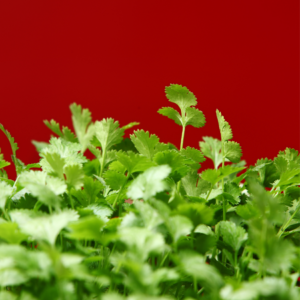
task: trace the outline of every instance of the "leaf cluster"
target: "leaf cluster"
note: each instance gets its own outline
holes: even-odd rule
[[[167,99],[179,107],[180,113],[171,107],[158,111],[183,127],[180,149],[171,144],[161,143],[156,135],[143,130],[135,130],[128,139],[123,139],[124,131],[139,124],[135,122],[120,127],[118,122],[110,118],[92,122],[90,111],[76,104],[71,105],[74,132],[52,120],[44,122],[57,136],[51,138],[49,142],[34,142],[41,157],[39,163],[26,165],[16,157],[17,145],[11,136],[1,124],[0,128],[7,137],[13,150],[13,159],[18,175],[16,180],[9,180],[4,169],[10,164],[0,155],[0,299],[29,300],[67,299],[74,300],[118,300],[122,299],[169,300],[173,299],[252,300],[265,299],[296,300],[300,298],[300,288],[296,285],[300,274],[300,154],[294,149],[287,148],[272,160],[267,158],[258,160],[254,166],[246,167],[246,161],[240,161],[241,153],[240,145],[232,141],[232,130],[219,111],[216,112],[222,140],[204,136],[199,149],[182,146],[186,126],[202,127],[205,123],[204,114],[196,108],[196,96],[185,87],[172,84],[165,90]],[[202,162],[207,158],[213,160],[214,168],[198,172]],[[95,156],[91,160],[84,154],[89,151]]]

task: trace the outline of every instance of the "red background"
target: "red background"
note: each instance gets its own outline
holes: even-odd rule
[[[187,126],[185,145],[198,148],[203,136],[220,137],[215,110],[219,109],[233,129],[234,141],[240,142],[243,152],[243,157],[249,165],[264,157],[273,158],[279,151],[289,147],[299,150],[300,129],[299,118],[299,0],[279,1],[270,0],[246,1],[161,1],[47,1],[1,1],[0,8],[1,43],[0,88],[0,121],[14,137],[19,146],[16,156],[26,163],[34,163],[39,159],[31,140],[49,141],[51,131],[43,124],[43,120],[54,119],[62,125],[72,127],[69,105],[75,102],[91,110],[94,121],[109,117],[119,120],[121,126],[133,121],[142,123],[139,127],[159,135],[161,142],[171,142],[178,146],[180,142],[180,127],[167,118],[158,114],[157,109],[169,105],[163,89],[171,83],[177,83],[185,86],[197,96],[199,109],[203,111],[207,121],[205,127],[198,129]],[[9,144],[4,135],[0,132],[0,147],[8,161],[11,154]],[[7,167],[10,176],[14,178],[14,167]],[[212,167],[212,163],[206,162],[203,167]]]

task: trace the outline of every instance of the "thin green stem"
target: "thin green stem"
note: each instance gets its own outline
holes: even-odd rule
[[[69,190],[69,194],[71,206],[74,211],[74,202],[70,192]]]
[[[114,201],[112,207],[114,208],[116,204],[123,189],[123,188],[127,182],[127,181],[131,174],[128,172],[127,176],[127,180],[126,181],[121,187],[117,195],[117,196]],[[119,215],[120,217],[120,214]]]
[[[185,133],[185,126],[183,126],[182,130],[181,141],[180,146],[180,150],[184,149],[183,148],[184,139]]]
[[[199,295],[204,291],[204,287],[202,287],[198,292],[197,294]]]
[[[300,202],[294,212],[286,223],[283,225],[282,226],[278,232],[277,235],[280,239],[281,236],[289,225],[292,220],[296,214],[300,209]]]
[[[160,268],[163,267],[165,261],[169,254],[170,253],[166,253],[163,258],[159,266]]]
[[[184,149],[183,148],[184,139],[185,133],[185,127],[183,124],[182,128],[182,132],[180,146],[180,150]],[[181,182],[181,180],[179,180],[177,184],[177,191],[180,192]]]
[[[9,222],[10,220],[10,218],[5,208],[6,207],[3,207],[3,212],[5,217]]]
[[[35,204],[34,209],[34,211],[38,211],[40,207],[41,207],[43,203],[39,201],[38,200]]]
[[[209,196],[210,196],[210,194],[213,188],[213,186],[212,186],[206,198],[206,202],[207,201]]]
[[[197,280],[195,276],[194,275],[193,280],[194,290],[196,294],[198,291],[197,284]]]
[[[226,210],[227,202],[225,198],[223,197],[225,196],[222,196],[223,200],[223,220],[226,221]]]
[[[100,176],[101,177],[103,173],[104,168],[104,164],[106,155],[106,149],[105,147],[102,153],[101,165]]]

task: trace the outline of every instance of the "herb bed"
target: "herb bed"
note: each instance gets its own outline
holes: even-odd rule
[[[197,100],[193,93],[180,85],[172,84],[165,89],[167,99],[178,105],[179,111],[167,106],[157,111],[182,127],[180,150],[171,144],[160,143],[157,136],[138,129],[127,139],[123,139],[124,131],[138,124],[133,122],[121,128],[118,122],[110,118],[92,122],[90,111],[76,104],[70,106],[75,133],[52,120],[44,123],[58,137],[52,137],[48,143],[33,141],[41,158],[39,163],[26,165],[17,158],[18,147],[10,133],[0,124],[0,128],[9,140],[12,150],[12,159],[16,169],[17,177],[15,181],[9,179],[4,169],[9,164],[0,153],[0,300],[7,300],[69,300],[94,299],[113,300],[130,299],[161,300],[170,299],[251,300],[266,299],[299,300],[300,296],[299,280],[300,266],[300,156],[295,149],[286,148],[273,159],[259,159],[254,166],[246,167],[246,162],[241,159],[242,153],[240,145],[234,141],[230,125],[217,109],[217,117],[221,138],[203,137],[199,144],[200,150],[184,145],[184,135],[188,125],[198,128],[203,127],[206,121],[203,113],[195,107]],[[201,163],[210,158],[214,164],[214,169],[200,170]],[[84,154],[89,150],[95,159],[88,159]]]

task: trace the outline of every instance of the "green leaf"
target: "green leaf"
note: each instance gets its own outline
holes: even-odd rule
[[[130,138],[124,138],[121,142],[113,146],[111,149],[118,151],[131,151],[135,153],[137,153],[138,152]]]
[[[42,158],[40,162],[43,170],[50,174],[52,173],[56,174],[63,179],[63,171],[65,166],[77,164],[81,165],[88,161],[82,154],[77,152],[81,150],[81,146],[79,144],[75,143],[68,142],[60,138],[51,137],[50,144],[39,153]]]
[[[214,211],[209,207],[202,203],[188,203],[184,204],[180,204],[177,208],[176,213],[183,216],[189,218],[193,223],[195,229],[198,225],[203,224],[209,225],[212,221],[214,216]]]
[[[3,222],[5,223],[0,223],[0,238],[6,241],[7,243],[12,244],[19,244],[23,241],[27,239],[27,235],[22,233],[18,227],[19,226],[15,223],[9,222]]]
[[[183,125],[182,118],[178,111],[170,107],[165,107],[158,110],[158,112],[164,116],[166,116],[171,119],[175,121],[175,123],[179,125]]]
[[[15,286],[26,282],[30,279],[33,278],[37,279],[38,278],[43,281],[48,281],[50,278],[51,267],[52,263],[50,259],[46,253],[38,251],[27,250],[26,248],[18,245],[5,245],[1,244],[0,247],[0,261],[2,262],[1,266],[0,279],[0,284],[2,287],[9,286]]]
[[[227,181],[224,185],[224,191],[232,196],[236,204],[240,202],[240,198],[239,197],[241,194],[240,190],[237,184],[228,182]]]
[[[275,165],[272,160],[266,158],[264,159],[257,160],[257,161],[254,168],[253,167],[253,171],[258,171],[261,181],[265,187],[272,187],[273,182],[278,179],[279,179],[279,174]]]
[[[55,120],[51,119],[50,122],[48,120],[44,120],[44,124],[52,131],[56,134],[61,137],[63,137],[63,135],[60,129],[60,125]]]
[[[274,159],[274,164],[276,167],[280,175],[281,173],[282,175],[282,173],[287,171],[288,169],[288,162],[284,157],[280,156]]]
[[[190,251],[181,251],[179,254],[179,266],[185,274],[192,278],[196,278],[196,280],[200,282],[202,286],[204,286],[206,290],[210,291],[215,289],[219,290],[224,284],[223,280],[221,276],[215,267],[205,264],[205,260],[203,256],[202,256],[197,253]]]
[[[62,179],[65,177],[63,176],[64,170],[64,166],[66,163],[66,162],[65,158],[63,158],[57,153],[44,153],[46,154],[41,154],[43,155],[43,159],[40,162],[41,165],[43,170],[51,175],[55,175]],[[43,148],[42,152],[44,150]]]
[[[178,216],[173,216],[168,218],[166,224],[173,239],[174,243],[177,243],[180,238],[189,235],[194,227],[192,222],[186,217],[185,216],[177,215]]]
[[[114,144],[117,144],[121,142],[123,138],[124,133],[124,129],[120,128],[119,127],[119,122],[111,118],[106,118],[108,119],[104,119],[101,121],[96,121],[95,124],[95,135],[101,144],[102,148],[102,151],[106,151],[110,149]]]
[[[26,186],[26,190],[27,190],[34,196],[38,198],[38,200],[48,206],[54,207],[55,209],[59,209],[61,200],[61,198],[56,195],[51,189],[44,185],[39,184],[35,183],[27,183]]]
[[[213,185],[215,185],[219,180],[219,171],[214,169],[208,169],[204,171],[200,174],[201,178],[209,182]]]
[[[212,160],[214,164],[214,168],[217,169],[222,162],[222,153],[221,151],[222,147],[222,143],[220,140],[210,137],[204,136],[206,137],[203,137],[204,142],[199,142],[200,148],[202,152],[204,155]]]
[[[134,204],[135,207],[138,211],[144,224],[143,224],[145,228],[151,230],[155,228],[164,222],[163,218],[160,215],[157,211],[156,209],[155,209],[147,203],[136,201]]]
[[[186,108],[186,114],[184,119],[185,121],[185,125],[192,125],[192,126],[197,128],[202,127],[204,126],[206,122],[203,112],[194,107],[190,107]]]
[[[81,150],[83,152],[86,150],[94,134],[94,127],[93,125],[89,125],[92,119],[91,116],[91,112],[87,109],[82,109],[81,105],[76,105],[78,104],[74,103],[70,105],[70,109],[72,113],[72,118],[73,124],[78,140],[82,147]]]
[[[171,176],[175,181],[175,182],[179,180],[183,177],[187,175],[190,170],[190,168],[186,165],[189,164],[193,164],[194,161],[182,155],[178,152],[175,150],[169,150],[165,151],[156,153],[154,157],[153,156],[153,161],[155,162],[159,165],[169,165],[172,169]]]
[[[127,177],[126,176],[122,174],[112,170],[109,170],[105,172],[103,176],[105,180],[106,184],[108,184],[111,188],[115,190],[119,190],[126,182],[127,181]]]
[[[93,180],[93,178],[89,177],[86,176],[84,179],[84,188],[85,198],[86,198],[88,203],[92,203],[96,201],[95,200],[99,192],[104,189],[104,185],[100,182],[97,180]]]
[[[46,172],[41,171],[37,171],[29,170],[31,171],[26,171],[21,174],[19,178],[19,183],[24,187],[25,187],[29,184],[39,184],[46,187],[52,191],[55,195],[58,195],[62,194],[66,192],[66,185],[63,180],[61,180],[58,178],[48,176]]]
[[[1,154],[1,148],[0,151],[0,169],[5,167],[9,165],[11,164],[3,159],[3,154]]]
[[[4,134],[5,134],[9,141],[13,152],[15,155],[15,152],[19,149],[17,143],[15,143],[14,139],[11,135],[4,127],[1,123],[0,125],[0,130],[2,130]]]
[[[127,194],[128,197],[135,200],[138,199],[142,199],[147,200],[158,193],[168,189],[168,185],[163,180],[170,174],[171,170],[170,166],[164,165],[159,166],[150,168],[140,175],[134,180],[132,182],[128,189]]]
[[[44,240],[48,242],[52,245],[54,245],[57,236],[62,229],[67,226],[69,222],[78,220],[78,215],[76,211],[70,210],[65,210],[58,213],[54,213],[50,215],[39,213],[35,213],[29,210],[13,210],[9,212],[9,213],[13,222],[18,223],[19,227],[22,232],[31,236],[35,239],[40,240]]]
[[[95,216],[90,216],[82,218],[76,222],[70,223],[67,228],[70,228],[71,232],[66,234],[67,237],[73,239],[86,240],[90,240],[101,241],[101,229],[105,226],[105,222],[99,218]]]
[[[138,131],[134,131],[134,135],[130,135],[130,137],[136,148],[139,152],[141,154],[147,157],[147,158],[151,160],[155,153],[155,148],[156,146],[159,142],[159,138],[155,135],[153,134],[149,136],[149,131],[145,132],[144,130],[136,130]]]
[[[148,169],[149,168],[154,166],[153,162],[151,162],[151,160],[144,156],[134,153],[130,151],[126,153],[122,152],[117,152],[116,156],[118,160],[128,171],[131,174],[135,172],[142,172]]]
[[[235,163],[239,162],[242,155],[241,148],[239,144],[233,141],[229,141],[224,143],[224,156],[230,161]]]
[[[0,181],[0,207],[2,210],[5,206],[7,199],[11,196],[13,189],[12,187],[5,182],[4,181]]]
[[[26,192],[30,192],[33,196],[37,197],[40,201],[46,205],[54,207],[58,209],[60,206],[61,199],[57,196],[64,193],[65,193],[67,186],[63,181],[58,178],[49,177],[45,172],[37,171],[31,171],[33,170],[24,172],[20,175],[19,181],[22,186],[26,188]]]
[[[199,163],[206,161],[202,153],[198,150],[194,148],[188,147],[185,148],[187,149],[181,149],[180,153],[188,158],[193,160],[195,163],[190,165],[194,170],[198,170],[200,167]]]
[[[222,141],[227,141],[231,139],[233,137],[231,128],[228,122],[226,122],[224,118],[219,111],[220,110],[216,110],[217,117],[219,125],[220,133],[221,133],[221,137]]]
[[[233,250],[237,252],[248,238],[248,234],[246,233],[245,229],[239,226],[236,226],[236,224],[232,222],[228,221],[222,221],[220,222],[219,223],[219,228],[222,238],[223,236],[223,241],[230,245],[233,249]]]
[[[126,130],[131,128],[140,124],[139,122],[132,122],[122,127],[122,129]]]
[[[213,185],[214,185],[219,181],[228,176],[231,174],[239,172],[245,168],[243,167],[238,167],[226,166],[223,168],[219,168],[218,170],[212,169],[208,169],[202,172],[200,176],[201,176],[201,178],[209,182]]]
[[[37,151],[37,152],[41,152],[44,148],[48,147],[49,144],[45,142],[40,142],[33,140],[31,141],[33,145],[34,145]]]
[[[297,150],[290,148],[286,148],[285,151],[279,151],[278,157],[282,157],[286,160],[287,160],[289,164],[292,162],[294,162],[300,166],[300,155]]]
[[[148,258],[150,253],[160,253],[166,249],[164,240],[163,236],[159,233],[152,232],[148,229],[144,228],[132,227],[124,227],[119,229],[119,236],[120,234],[119,240],[123,242],[127,247],[129,251],[133,254],[136,260],[144,261]]]
[[[64,168],[64,172],[66,176],[66,182],[70,188],[71,187],[72,187],[77,190],[78,189],[79,189],[83,186],[84,182],[84,172],[81,165],[77,164],[73,164],[75,165],[69,165]]]
[[[186,176],[181,179],[182,185],[186,192],[187,196],[198,197],[201,195],[199,194],[205,193],[210,190],[211,186],[212,185],[208,182],[200,178],[198,173],[195,171],[191,171],[193,172],[189,172]]]
[[[19,162],[19,161],[16,156],[16,151],[19,149],[17,143],[15,143],[14,139],[11,135],[4,127],[1,123],[0,125],[0,129],[6,136],[9,141],[13,153],[12,155],[12,159],[15,166],[17,175],[21,172],[22,168]]]
[[[188,90],[187,88],[182,86],[178,84],[171,84],[171,85],[165,88],[165,91],[167,99],[171,102],[175,103],[179,106],[181,110],[185,110],[187,108],[191,106],[195,106],[197,103],[196,98],[193,93]]]
[[[62,128],[63,138],[67,141],[74,143],[78,143],[78,139],[75,135],[68,127],[64,126]]]
[[[93,203],[95,204],[91,204],[86,207],[87,210],[91,210],[94,214],[95,215],[106,223],[109,221],[109,216],[110,218],[113,213],[113,211],[108,205],[101,203]]]

